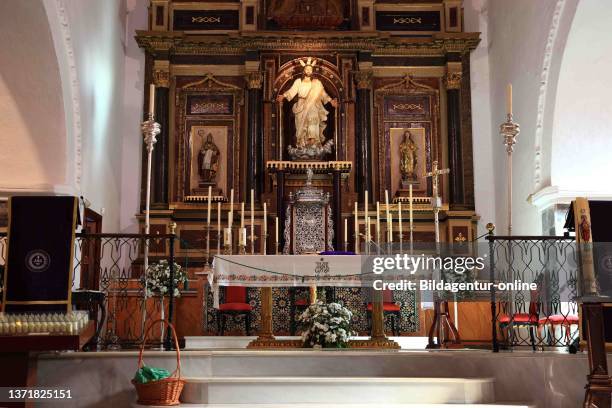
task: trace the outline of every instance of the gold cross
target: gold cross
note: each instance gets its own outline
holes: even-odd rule
[[[435,198],[439,197],[438,191],[439,189],[439,181],[438,177],[441,175],[450,173],[450,169],[446,168],[447,169],[438,169],[438,161],[433,161],[432,166],[432,171],[427,173],[426,172],[426,177],[432,177],[433,189],[433,198]]]

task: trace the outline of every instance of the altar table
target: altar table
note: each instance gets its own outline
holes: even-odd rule
[[[219,306],[219,286],[235,286],[262,287],[261,300],[262,304],[261,323],[259,338],[255,343],[255,347],[273,347],[279,343],[274,341],[272,329],[272,287],[279,287],[304,286],[313,288],[317,286],[348,287],[364,286],[363,276],[371,277],[371,270],[363,268],[368,258],[357,255],[223,255],[214,257],[212,274],[209,278],[212,286],[215,307]],[[384,334],[382,303],[382,297],[380,291],[373,291],[372,332],[372,343],[377,347],[398,348],[397,344],[387,339]]]

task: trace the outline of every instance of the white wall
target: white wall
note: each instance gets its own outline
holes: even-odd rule
[[[103,213],[103,230],[118,232],[121,197],[121,141],[124,136],[123,121],[123,99],[125,14],[124,1],[120,0],[107,1],[87,0],[62,0],[70,27],[72,44],[79,85],[80,113],[82,134],[81,155],[82,174],[81,179],[81,192],[92,204],[92,209]]]
[[[69,192],[67,169],[68,154],[60,74],[45,10],[39,1],[1,1],[0,7],[0,111],[0,197],[14,192],[25,193],[39,191],[52,191]]]
[[[122,141],[122,168],[120,232],[137,232],[138,226],[135,214],[139,212],[140,196],[142,145],[143,145],[140,124],[142,118],[144,90],[145,62],[145,56],[143,50],[139,48],[135,40],[135,30],[146,29],[148,22],[147,0],[127,0],[126,51],[124,73],[124,124],[125,134]]]
[[[496,200],[494,183],[495,177],[493,161],[493,150],[499,148],[496,135],[491,133],[492,126],[491,117],[490,90],[490,70],[488,54],[489,48],[488,23],[488,2],[484,0],[473,0],[464,2],[465,30],[469,32],[481,32],[481,41],[478,47],[471,53],[471,88],[473,135],[474,181],[476,213],[481,217],[478,230],[478,236],[487,232],[485,227],[488,222],[496,222]]]
[[[92,209],[103,214],[103,231],[135,230],[135,214],[138,210],[141,148],[142,140],[139,128],[141,119],[144,70],[144,55],[133,40],[134,30],[147,27],[147,0],[29,0],[0,2],[0,94],[0,160],[2,167],[0,174],[0,196],[26,192],[83,195],[91,202]]]

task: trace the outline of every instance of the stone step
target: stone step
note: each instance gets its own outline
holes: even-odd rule
[[[393,377],[387,378],[375,377],[205,377],[185,377],[186,382],[181,399],[185,403],[208,404],[316,404],[377,404],[442,404],[446,403],[459,404],[475,404],[492,403],[494,399],[494,380],[490,378],[403,378]]]
[[[519,403],[464,404],[425,404],[421,403],[413,404],[386,404],[376,403],[374,404],[317,404],[315,408],[536,408],[535,405]],[[200,404],[182,403],[174,407],[193,408],[313,408],[312,404],[292,404],[290,407],[285,404]],[[137,408],[165,408],[161,406],[146,406],[138,404],[133,404],[132,407]]]

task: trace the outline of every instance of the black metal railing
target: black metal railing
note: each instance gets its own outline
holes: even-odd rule
[[[570,237],[546,236],[495,236],[491,234],[486,238],[489,242],[490,272],[490,280],[497,283],[535,283],[537,287],[525,288],[518,290],[491,290],[492,332],[492,346],[494,351],[521,346],[528,346],[534,350],[549,347],[570,347],[578,335],[577,283],[578,271],[578,255],[574,239]]]
[[[91,299],[101,304],[84,306],[91,311],[98,309],[94,316],[100,322],[95,348],[112,349],[137,347],[142,341],[145,321],[149,320],[150,316],[161,314],[162,303],[159,296],[145,297],[144,262],[144,249],[148,244],[149,252],[149,273],[154,265],[162,260],[168,261],[170,272],[170,287],[164,299],[167,310],[165,317],[169,320],[176,320],[173,282],[175,262],[186,269],[195,264],[187,255],[176,256],[176,242],[179,238],[174,234],[99,234],[77,233],[74,246],[73,273],[73,303],[81,308],[83,299]],[[6,264],[7,240],[6,233],[0,233],[0,273]],[[185,242],[181,241],[181,249],[188,249],[191,256],[202,256],[204,251],[198,251]],[[164,347],[172,348],[170,335],[166,335]],[[147,344],[154,347],[160,345],[159,341],[148,339]],[[100,296],[90,296],[96,293]]]
[[[168,311],[165,317],[172,322],[175,318],[174,297],[174,284],[175,262],[185,268],[189,267],[189,258],[185,256],[179,259],[175,252],[176,234],[92,234],[80,233],[76,235],[73,279],[78,273],[81,277],[80,288],[96,289],[104,293],[104,309],[107,317],[99,342],[100,346],[110,349],[134,347],[142,342],[146,322],[151,315],[160,315],[166,301]],[[147,295],[144,273],[144,252],[147,245],[149,249],[149,274],[152,267],[162,260],[167,260],[170,271],[168,294],[165,298]],[[165,337],[165,347],[172,348],[169,332]],[[149,339],[146,344],[159,345],[159,343]]]

